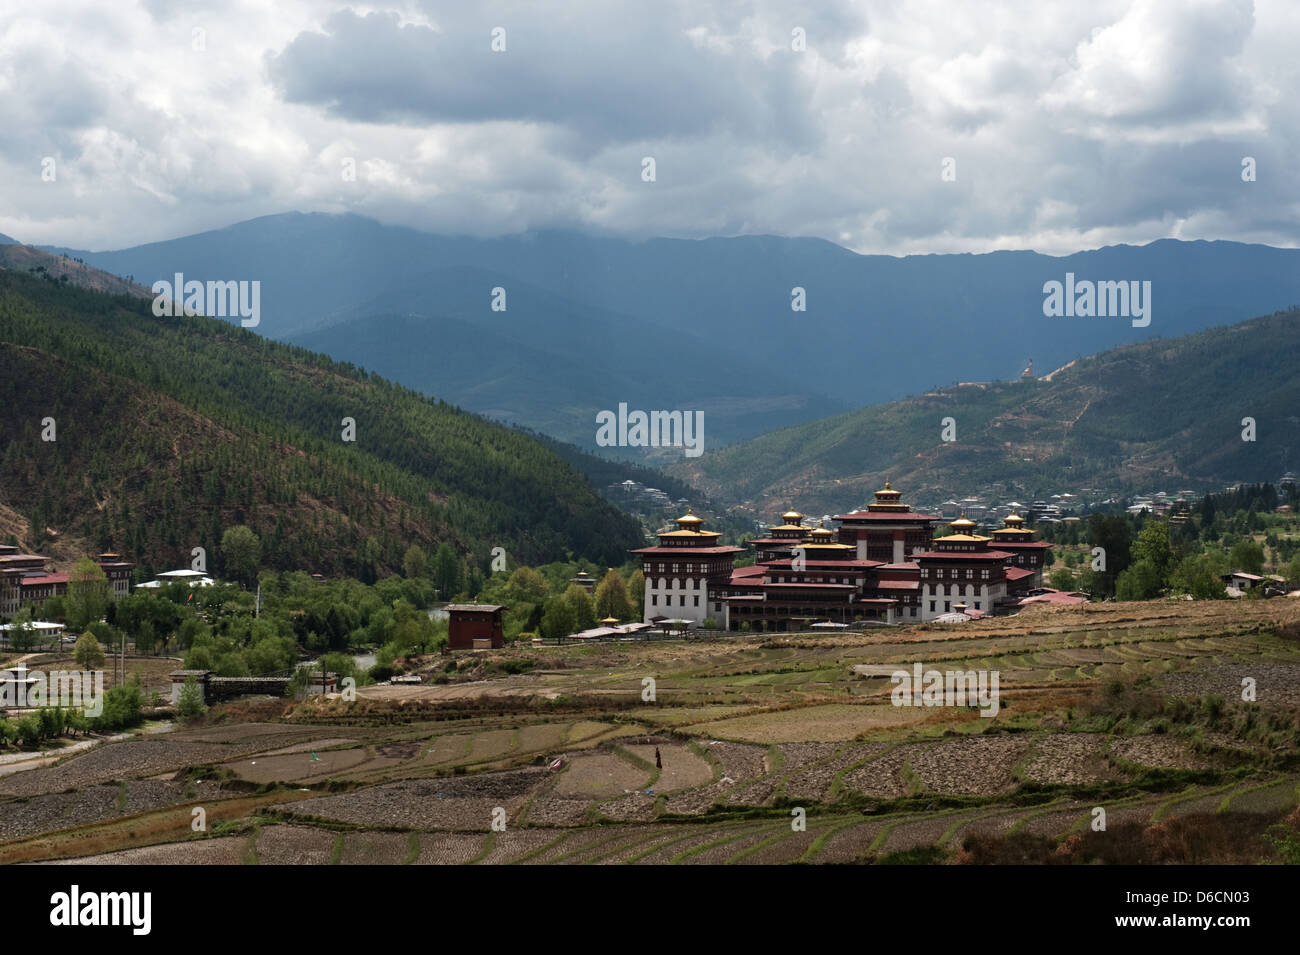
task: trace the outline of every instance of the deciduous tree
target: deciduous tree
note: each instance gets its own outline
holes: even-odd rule
[[[616,569],[610,569],[595,589],[595,612],[597,617],[601,619],[612,617],[622,621],[628,620],[632,615],[632,609],[628,596],[626,584],[621,574]]]
[[[103,570],[90,557],[83,557],[75,563],[70,573],[67,597],[67,623],[73,631],[84,629],[91,623],[102,619],[110,601],[109,583]]]
[[[105,655],[101,646],[93,634],[87,631],[78,638],[74,646],[74,657],[78,665],[84,670],[99,670],[105,665]]]
[[[237,525],[227,529],[222,536],[221,545],[221,552],[226,573],[234,579],[246,585],[255,584],[261,559],[261,541],[249,526]]]

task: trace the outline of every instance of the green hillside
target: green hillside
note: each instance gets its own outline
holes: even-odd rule
[[[1044,379],[964,384],[782,430],[675,466],[672,472],[720,499],[770,509],[796,499],[805,510],[859,505],[888,476],[911,497],[968,493],[995,482],[1016,481],[1031,495],[1078,487],[1136,490],[1216,487],[1229,480],[1268,481],[1300,462],[1300,377],[1300,310],[1293,310],[1180,338],[1148,341],[1078,360]],[[1242,440],[1242,418],[1256,419],[1256,441]],[[955,421],[956,441],[942,441],[943,418]]]
[[[626,561],[626,550],[643,542],[638,524],[603,501],[581,474],[535,440],[347,365],[266,339],[222,321],[192,317],[154,317],[148,301],[99,293],[0,268],[0,511],[26,519],[33,529],[22,544],[57,552],[58,543],[74,538],[157,564],[188,564],[191,547],[204,545],[214,557],[224,528],[243,522],[260,533],[266,566],[361,576],[399,569],[406,546],[448,541],[464,556],[485,565],[493,546],[505,547],[513,561],[540,562],[575,555],[610,564]],[[42,441],[42,419],[55,418],[56,441]],[[344,417],[355,419],[356,442],[342,441]]]

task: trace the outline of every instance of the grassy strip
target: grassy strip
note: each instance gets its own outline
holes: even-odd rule
[[[1031,810],[1021,814],[1007,830],[1006,835],[1010,835],[1021,830],[1025,824],[1041,816],[1067,809],[1069,804],[1072,800],[1063,798],[1047,804],[1037,809]]]
[[[642,791],[654,787],[660,778],[661,770],[654,764],[638,756],[621,746],[611,746],[611,751],[617,756],[637,768],[649,773],[648,781],[638,788]]]
[[[834,775],[827,799],[834,802],[844,790],[844,777],[849,773],[854,771],[871,762],[881,758],[904,744],[900,742],[895,742],[887,746],[876,753],[845,767]],[[853,789],[850,793],[857,793]]]
[[[946,846],[955,836],[957,832],[962,826],[977,822],[1004,814],[1008,810],[1002,809],[979,814],[974,814],[972,818],[966,818],[960,819],[941,833],[935,844],[940,847]],[[1031,816],[1041,814],[1049,810],[1043,809],[1036,812],[1027,813],[1016,821],[1008,831],[1020,825]]]
[[[421,837],[419,832],[410,832],[408,839],[407,855],[403,860],[402,865],[406,865],[413,864],[419,857],[421,850]]]
[[[771,767],[769,772],[758,778],[755,782],[765,778],[779,774],[784,767],[785,759],[784,754],[778,744],[770,744],[768,748],[768,757]]]
[[[678,837],[659,844],[652,845],[644,851],[639,853],[624,860],[622,864],[628,865],[633,864],[657,851],[673,846],[690,839],[694,837],[695,833],[690,834]]]
[[[700,854],[709,849],[714,847],[726,845],[739,840],[753,834],[755,830],[744,827],[740,827],[742,831],[733,836],[702,844],[677,855],[668,861],[670,865],[678,865],[687,859]],[[757,831],[762,832],[764,827],[755,827]]]
[[[1091,809],[1082,813],[1079,820],[1058,836],[1058,843],[1075,834],[1080,834],[1089,830],[1093,819],[1093,814]],[[1132,806],[1142,806],[1146,794],[1139,793],[1125,798],[1113,801],[1107,806],[1099,807],[1106,810],[1109,818],[1109,813],[1115,810]]]
[[[957,809],[951,809],[925,815],[911,813],[884,826],[868,846],[865,854],[873,854],[884,846],[895,829],[909,822],[923,821],[937,815],[955,815],[961,818],[950,828],[954,828],[962,822],[970,821],[964,817],[969,810]]]
[[[1283,778],[1268,781],[1264,783],[1235,790],[1231,792],[1224,798],[1216,809],[1216,814],[1227,813],[1233,800],[1253,792],[1287,784],[1290,780]]]
[[[602,860],[614,854],[630,847],[635,847],[655,842],[665,834],[661,830],[653,833],[644,834],[644,839],[634,839],[627,843],[621,844],[583,859],[582,865],[596,864]]]
[[[830,839],[838,833],[861,823],[860,819],[852,818],[843,822],[828,826],[818,834],[809,847],[795,862],[795,864],[811,864],[816,856]]]
[[[505,864],[512,865],[526,864],[530,859],[538,856],[561,843],[573,834],[570,832],[564,832],[557,838],[534,849],[528,851],[511,860]]]
[[[476,864],[484,858],[495,848],[496,840],[496,831],[489,831],[486,835],[482,846],[479,852],[469,859],[465,864],[472,865]]]
[[[773,835],[748,848],[724,860],[724,865],[741,864],[745,858],[759,851],[793,836],[796,832],[792,829],[787,832],[778,831]]]
[[[1159,803],[1151,818],[1151,822],[1161,821],[1171,809],[1181,803],[1190,801],[1217,793],[1232,789],[1235,783],[1228,784],[1207,789],[1192,785],[1186,790]]]
[[[588,865],[623,849],[639,845],[647,841],[644,832],[637,832],[629,836],[625,834],[592,846],[577,850],[575,855],[596,850],[595,852],[582,858],[579,864]]]
[[[595,843],[580,847],[557,857],[556,859],[552,860],[552,864],[561,862],[577,856],[582,853],[593,850],[598,850],[617,842],[621,839],[627,839],[626,833],[612,835],[610,838]]]

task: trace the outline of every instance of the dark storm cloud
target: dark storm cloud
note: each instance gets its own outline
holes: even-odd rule
[[[706,30],[693,39],[688,25],[664,15],[655,5],[624,7],[601,5],[589,8],[536,9],[496,21],[484,16],[458,16],[443,28],[403,22],[396,12],[359,15],[347,9],[329,17],[322,32],[304,32],[267,60],[268,74],[287,102],[318,106],[334,116],[370,123],[471,123],[506,120],[555,124],[577,133],[588,147],[619,141],[701,136],[719,130],[770,142],[811,144],[817,135],[815,117],[807,108],[809,79],[800,74],[786,36],[786,48],[762,57],[743,44],[711,45]],[[505,30],[505,51],[491,50],[491,31],[498,26]]]

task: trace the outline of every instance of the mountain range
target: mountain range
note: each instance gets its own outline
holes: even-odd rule
[[[157,570],[189,565],[192,547],[203,546],[217,565],[223,532],[244,523],[262,537],[264,566],[361,577],[399,571],[407,546],[450,544],[469,563],[486,567],[492,548],[503,547],[512,562],[537,563],[579,556],[616,565],[645,540],[640,523],[604,501],[579,470],[535,439],[359,369],[209,317],[154,315],[149,298],[78,287],[102,281],[75,268],[69,280],[24,268],[0,268],[0,527],[25,547],[68,557],[91,548],[112,548]]]
[[[711,494],[770,516],[793,504],[810,513],[851,509],[864,503],[887,478],[911,500],[963,496],[993,485],[1018,485],[1031,500],[1058,491],[1100,488],[1114,492],[1216,489],[1232,481],[1271,482],[1300,459],[1300,308],[1186,336],[1135,343],[1075,361],[1042,377],[1000,382],[965,382],[772,433],[677,465],[672,473]]]
[[[260,280],[263,317],[257,333],[310,348],[375,371],[426,394],[593,449],[596,413],[625,402],[633,409],[704,410],[706,451],[795,424],[969,380],[1015,380],[1030,359],[1041,372],[1112,347],[1191,333],[1290,307],[1300,301],[1300,250],[1225,242],[1161,240],[1142,246],[1121,245],[1056,257],[1025,251],[909,256],[861,255],[820,239],[756,236],[638,241],[551,231],[488,239],[436,235],[351,215],[285,213],[176,239],[106,253],[51,249],[146,285],[180,271],[189,280]],[[1044,283],[1066,281],[1068,274],[1087,281],[1151,282],[1150,326],[1137,328],[1125,317],[1049,317],[1044,314]],[[681,452],[659,448],[658,465],[679,460]],[[801,288],[806,311],[793,311]]]

